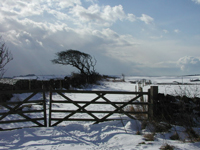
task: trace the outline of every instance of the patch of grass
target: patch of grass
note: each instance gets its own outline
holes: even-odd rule
[[[136,135],[142,135],[142,134],[139,130],[138,132],[137,130]]]
[[[143,120],[141,124],[141,129],[145,129],[147,126],[149,122],[147,120]]]
[[[143,140],[148,141],[154,141],[154,134],[152,133],[150,134],[145,134],[144,137],[145,139]]]
[[[161,133],[159,132],[168,132],[171,128],[172,126],[171,125],[164,122],[160,122],[155,120],[151,120],[151,121],[146,122],[143,124],[147,126],[147,127],[150,131],[155,133],[157,132]]]
[[[169,124],[157,122],[154,121],[153,124],[154,128],[154,132],[168,132],[171,128],[172,126]]]
[[[184,131],[188,134],[189,139],[193,142],[199,142],[200,140],[200,135],[199,135],[195,132],[193,128],[188,128]]]
[[[200,136],[191,128],[187,129],[186,128],[186,133],[188,133],[191,137],[196,138],[198,138]]]
[[[141,142],[138,144],[147,144],[145,142]]]
[[[130,114],[134,115],[138,120],[148,119],[147,118],[148,115],[143,113],[146,112],[147,112],[147,108],[145,106],[135,105],[137,106],[130,105],[124,109],[126,110],[124,111],[132,112],[134,112]]]
[[[173,140],[180,140],[180,138],[177,132],[175,132],[171,137],[170,135],[170,139]]]
[[[167,144],[166,144],[160,147],[162,148],[159,149],[164,150],[174,150],[174,146]]]

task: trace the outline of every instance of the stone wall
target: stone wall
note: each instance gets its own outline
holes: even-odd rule
[[[0,89],[1,91],[20,90],[33,90],[44,89],[49,90],[50,88],[50,87],[54,89],[58,89],[62,88],[69,89],[70,85],[70,82],[68,80],[64,79],[60,79],[56,80],[57,79],[45,80],[29,80],[23,79],[17,80],[7,79],[5,83],[5,81],[1,81],[0,84]]]
[[[157,102],[154,103],[154,114],[156,118],[163,118],[170,121],[175,122],[182,117],[184,118],[184,116],[183,115],[192,117],[196,117],[199,118],[200,116],[200,98],[196,97],[194,98],[190,98],[186,96],[181,97],[179,96],[166,95],[159,93]]]

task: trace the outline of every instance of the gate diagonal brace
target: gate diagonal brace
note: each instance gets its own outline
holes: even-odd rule
[[[19,112],[18,110],[14,111],[16,110],[12,110],[12,107],[5,105],[3,106],[11,110],[11,112],[17,112],[14,114],[17,114],[32,122],[38,125],[39,126],[43,126],[43,125],[35,120],[31,120],[33,119],[23,114],[23,112]]]
[[[6,113],[8,114],[6,114],[0,117],[0,120],[4,119],[5,117],[9,115],[9,113],[15,112],[24,102],[26,102],[31,98],[38,93],[38,91],[33,93],[25,99],[23,101],[19,102],[19,104],[12,108],[10,106],[10,111]]]
[[[104,97],[101,97],[116,108],[113,112],[112,112],[105,116],[101,119],[99,120],[101,121],[97,121],[93,124],[97,124],[97,123],[105,121],[105,120],[113,114],[116,113],[121,110],[122,112],[130,118],[132,119],[136,119],[135,118],[124,111],[123,108],[128,105],[127,103],[122,105],[121,107],[120,105],[120,107],[116,105],[111,103],[111,101]],[[130,102],[132,102],[136,100],[143,95],[140,94],[139,95],[129,101]]]
[[[60,92],[56,92],[59,94],[64,98],[71,102],[76,106],[79,108],[80,109],[78,109],[74,112],[71,113],[65,117],[61,120],[53,124],[52,126],[56,126],[57,125],[65,120],[67,120],[67,119],[75,114],[76,114],[77,111],[84,111],[88,113],[86,114],[88,114],[96,120],[99,121],[100,119],[98,118],[90,112],[89,112],[84,108],[86,107],[92,103],[93,102],[94,102],[100,98],[101,98],[102,95],[106,95],[102,93],[96,95],[98,95],[98,96],[89,102],[82,106],[81,106],[76,102],[72,100],[66,96],[62,93]]]

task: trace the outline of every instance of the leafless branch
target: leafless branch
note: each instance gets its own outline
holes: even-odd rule
[[[6,71],[5,67],[12,59],[13,61],[13,57],[11,53],[5,43],[5,41],[4,43],[1,37],[0,38],[0,78],[2,78]]]

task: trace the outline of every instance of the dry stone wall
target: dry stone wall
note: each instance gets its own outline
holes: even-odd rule
[[[175,123],[176,121],[182,117],[183,118],[186,116],[188,116],[192,118],[199,118],[196,120],[200,119],[200,98],[198,97],[190,98],[186,96],[178,96],[166,95],[159,93],[157,102],[154,103],[154,114],[156,118],[163,118],[170,121]]]

